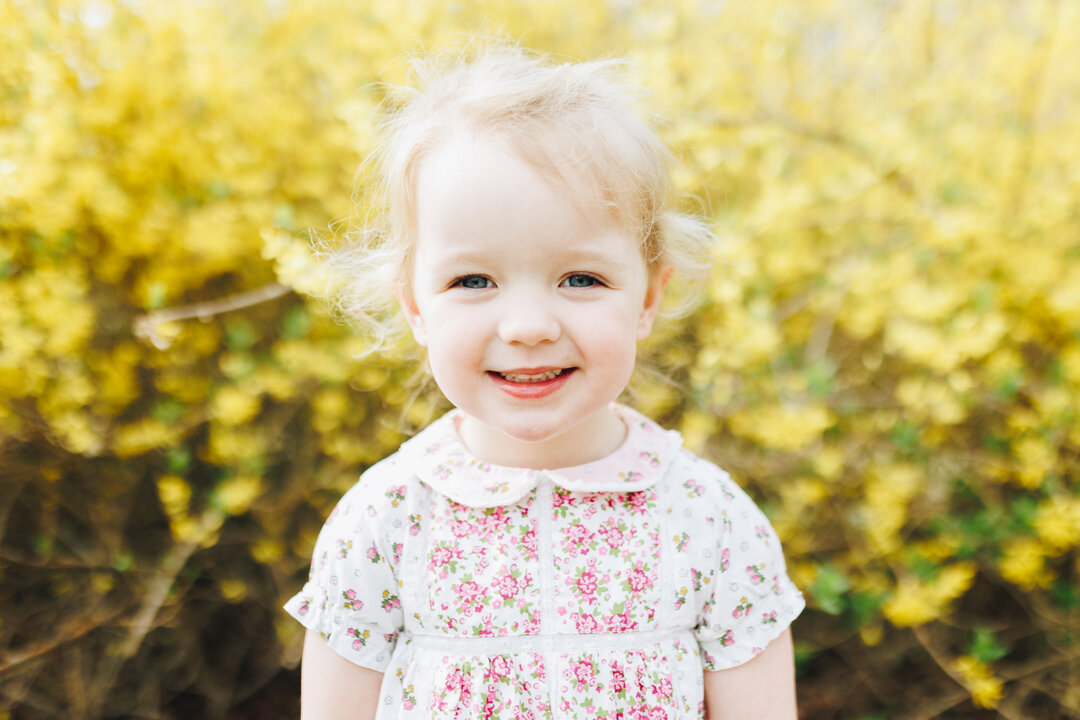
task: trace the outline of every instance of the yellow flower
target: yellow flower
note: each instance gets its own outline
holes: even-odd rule
[[[1046,550],[1043,545],[1036,540],[1028,538],[1022,538],[1008,543],[1004,549],[1004,555],[1000,562],[999,567],[1002,577],[1025,589],[1048,586],[1053,578],[1052,574],[1045,568]]]
[[[237,386],[229,385],[219,389],[213,398],[211,405],[211,413],[216,420],[224,424],[236,426],[245,424],[257,415],[261,405],[259,396]]]
[[[239,475],[222,480],[217,486],[216,494],[225,512],[231,515],[237,515],[246,511],[262,491],[262,482],[260,477],[255,475]]]
[[[928,582],[923,582],[915,578],[903,578],[892,595],[883,607],[883,614],[895,625],[899,627],[924,624],[946,613],[950,602],[963,594],[970,587],[975,575],[975,566],[970,563],[958,563],[942,569],[934,579]]]
[[[157,487],[162,506],[168,516],[173,517],[178,516],[186,512],[189,506],[191,491],[190,485],[180,476],[170,474],[161,476],[157,480]]]
[[[990,669],[986,664],[970,656],[959,657],[954,663],[954,667],[961,678],[961,681],[971,694],[973,702],[976,706],[986,708],[993,708],[997,706],[1004,694],[1003,682]]]
[[[883,613],[888,620],[898,627],[921,625],[937,617],[937,609],[931,601],[924,587],[916,580],[911,577],[900,582],[893,594],[883,607]]]
[[[1057,449],[1044,439],[1037,437],[1025,437],[1013,445],[1015,461],[1015,476],[1020,485],[1026,488],[1033,489],[1039,487],[1045,479],[1047,475],[1056,469],[1057,459]]]
[[[749,408],[740,411],[731,417],[730,421],[732,432],[757,441],[765,447],[786,450],[796,450],[801,449],[819,440],[823,432],[835,422],[833,414],[823,405],[816,403],[810,403],[799,406],[775,404]]]
[[[1039,538],[1055,551],[1062,552],[1080,543],[1080,498],[1061,495],[1045,500],[1039,505],[1034,523],[1035,530]]]

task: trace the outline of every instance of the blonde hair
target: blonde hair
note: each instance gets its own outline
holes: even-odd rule
[[[407,284],[415,241],[415,178],[418,166],[432,149],[460,133],[477,134],[506,144],[579,204],[606,207],[615,221],[637,238],[649,268],[669,267],[686,280],[706,278],[715,234],[700,218],[668,209],[670,152],[640,113],[640,90],[623,77],[623,61],[611,60],[553,64],[514,45],[501,44],[470,56],[459,54],[421,59],[414,64],[416,88],[395,88],[382,127],[384,142],[375,158],[379,175],[378,204],[370,222],[347,238],[342,247],[324,254],[330,265],[344,276],[334,305],[371,337],[375,349],[403,329],[393,292],[397,283]],[[683,294],[682,311],[694,302],[693,292]]]

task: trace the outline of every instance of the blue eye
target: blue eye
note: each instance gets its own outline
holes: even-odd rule
[[[566,277],[563,281],[562,285],[573,288],[586,288],[604,284],[594,276],[582,273],[576,273]]]
[[[464,276],[453,281],[450,287],[461,287],[467,289],[486,289],[493,286],[492,281],[488,278],[478,275]]]

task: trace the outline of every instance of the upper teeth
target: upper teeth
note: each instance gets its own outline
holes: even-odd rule
[[[564,371],[561,369],[556,369],[533,375],[516,373],[499,373],[502,377],[513,382],[522,382],[526,383],[535,382],[539,382],[551,379],[559,375]]]

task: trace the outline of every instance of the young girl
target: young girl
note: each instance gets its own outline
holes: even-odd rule
[[[636,343],[648,335],[673,270],[700,271],[712,236],[702,223],[665,209],[667,152],[651,128],[634,113],[632,97],[609,62],[552,65],[512,48],[499,48],[428,74],[422,90],[390,119],[381,167],[388,210],[387,231],[355,252],[365,280],[354,283],[361,321],[376,317],[371,276],[381,271],[417,342],[424,347],[434,380],[455,408],[401,446],[398,452],[368,470],[340,501],[318,537],[309,581],[285,608],[309,629],[303,655],[303,718],[700,718],[795,718],[795,699],[790,624],[804,605],[787,576],[779,542],[768,521],[726,473],[682,448],[679,436],[615,401],[627,385],[635,363]]]

